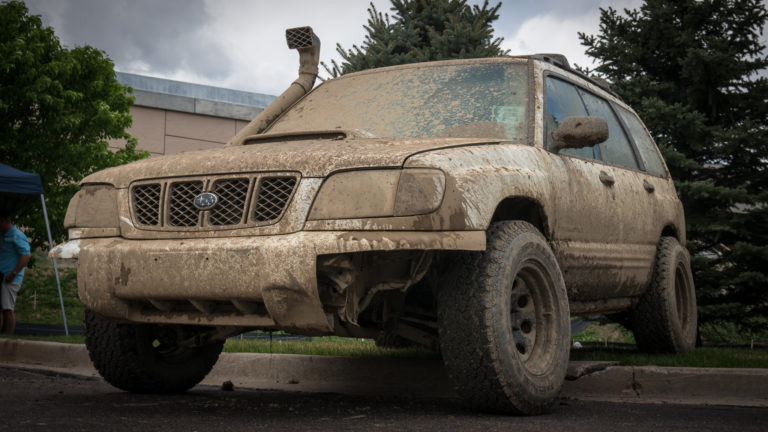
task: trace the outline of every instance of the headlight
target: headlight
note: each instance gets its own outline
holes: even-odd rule
[[[438,169],[414,168],[407,169],[373,170],[343,172],[330,176],[323,184],[316,198],[309,216],[310,220],[364,218],[373,217],[409,216],[429,213],[437,209],[441,204],[445,189],[445,174]]]
[[[112,185],[85,185],[77,192],[69,203],[63,226],[70,229],[70,239],[94,236],[119,235],[119,228],[117,198],[117,191]],[[99,229],[89,233],[80,228],[89,229]]]

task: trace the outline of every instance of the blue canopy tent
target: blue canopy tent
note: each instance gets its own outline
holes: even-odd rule
[[[41,201],[49,243],[49,249],[54,246],[51,234],[44,194],[41,181],[39,174],[33,173],[28,173],[0,163],[0,193],[2,204],[14,208],[19,208],[39,195]],[[60,302],[63,321],[66,335],[69,335],[62,295],[58,269],[55,258],[52,259]]]

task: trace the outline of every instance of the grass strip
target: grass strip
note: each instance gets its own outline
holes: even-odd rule
[[[703,367],[718,368],[768,368],[768,350],[743,348],[704,347],[685,354],[648,354],[640,353],[633,349],[616,349],[592,348],[572,349],[570,359],[576,361],[616,361],[625,366]],[[315,337],[308,340],[230,339],[225,344],[224,351],[232,353],[295,354],[304,355],[382,358],[439,359],[439,353],[420,347],[394,349],[377,347],[372,340],[352,338],[343,338],[335,337]],[[43,337],[29,336],[3,336],[7,338],[80,344],[84,343],[84,337],[75,335]]]
[[[25,269],[25,273],[22,285],[17,297],[15,312],[17,322],[40,324],[62,324],[61,308],[55,276],[51,262],[47,258],[44,252],[37,250],[33,253],[35,260],[34,267]],[[82,325],[84,308],[77,296],[77,273],[74,268],[60,267],[59,270],[63,301],[68,325]]]

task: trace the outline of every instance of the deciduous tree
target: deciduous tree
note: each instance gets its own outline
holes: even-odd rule
[[[89,46],[68,49],[62,46],[51,27],[44,27],[39,16],[30,15],[24,3],[17,1],[0,3],[0,154],[4,163],[19,169],[40,174],[48,203],[49,215],[54,236],[58,240],[66,236],[62,224],[68,202],[78,187],[76,182],[92,172],[145,157],[146,153],[135,151],[136,142],[125,130],[132,122],[129,109],[134,100],[116,79],[113,62],[103,52]],[[42,213],[38,211],[28,211],[19,215],[18,223],[27,228],[26,233],[37,247],[47,240]],[[122,150],[113,152],[108,149],[108,140],[115,138],[128,139],[128,145]]]

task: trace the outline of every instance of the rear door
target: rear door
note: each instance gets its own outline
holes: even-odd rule
[[[638,156],[643,166],[643,171],[639,172],[633,180],[638,188],[642,186],[645,207],[646,213],[653,214],[649,224],[644,225],[646,230],[643,238],[637,242],[650,243],[654,251],[665,226],[673,226],[684,239],[684,225],[682,205],[678,197],[672,180],[664,164],[662,157],[648,132],[636,114],[621,106],[614,105],[615,110],[633,141]]]

